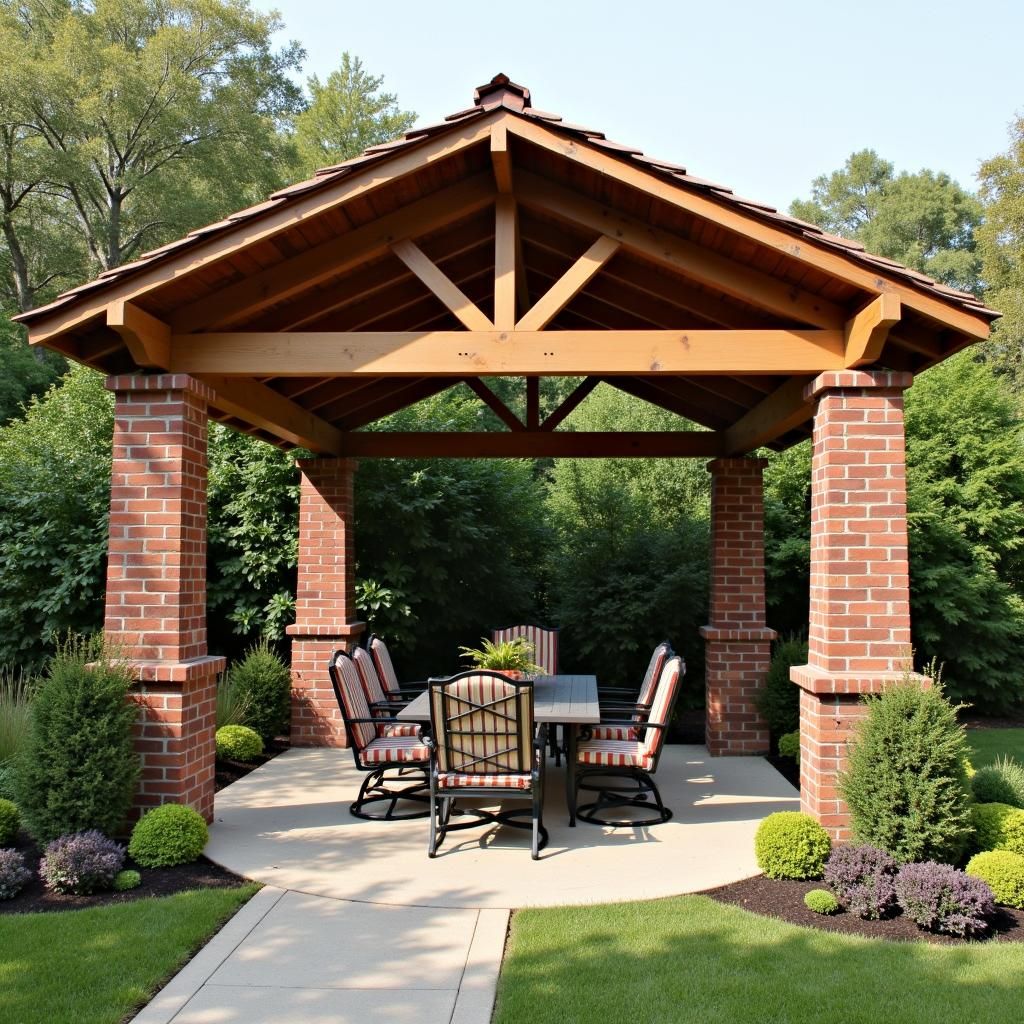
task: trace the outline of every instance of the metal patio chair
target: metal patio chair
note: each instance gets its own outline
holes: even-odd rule
[[[356,664],[347,652],[339,649],[331,658],[329,672],[357,769],[367,772],[356,799],[348,808],[353,816],[369,820],[403,820],[425,817],[430,813],[429,807],[414,810],[396,809],[400,800],[424,804],[429,804],[429,781],[430,749],[419,735],[397,735],[388,731],[396,727],[407,728],[409,724],[392,717],[372,714]],[[381,803],[388,804],[384,813],[368,812],[365,807]]]
[[[387,645],[381,637],[371,633],[365,645],[371,657],[384,691],[386,700],[391,701],[411,700],[426,689],[428,683],[424,681],[403,684],[399,683]]]
[[[535,861],[549,839],[542,820],[545,728],[535,736],[533,683],[529,680],[514,680],[492,671],[476,670],[429,681],[432,735],[425,741],[433,750],[430,774],[430,835],[427,854],[433,858],[449,831],[471,828],[485,822],[532,829],[531,856]],[[460,805],[464,798],[486,798],[494,802],[495,798],[529,798],[531,808],[494,811]],[[472,820],[451,824],[451,813],[471,816]],[[529,813],[529,821],[516,820]]]
[[[573,783],[568,787],[570,803],[570,825],[578,818],[589,823],[618,827],[653,825],[667,821],[672,817],[672,810],[665,807],[653,776],[656,771],[685,668],[682,658],[675,654],[665,661],[656,683],[649,715],[645,720],[637,722],[630,718],[601,722],[602,727],[636,728],[637,739],[583,739],[577,744]],[[655,812],[644,818],[609,818],[606,813],[620,808],[631,808]],[[595,794],[595,798],[578,805],[579,792]]]
[[[357,647],[351,653],[351,657],[358,671],[372,717],[393,719],[395,715],[409,703],[410,698],[388,699],[371,655],[365,649]],[[420,736],[422,731],[421,726],[416,723],[401,722],[384,726],[386,736]]]
[[[635,740],[639,737],[637,725],[649,716],[655,688],[666,660],[674,653],[668,641],[664,641],[655,647],[650,660],[639,691],[633,691],[626,688],[599,687],[598,693],[602,715],[609,718],[632,719],[629,725],[597,725],[583,731],[588,739],[618,740]],[[636,700],[628,699],[635,694]]]

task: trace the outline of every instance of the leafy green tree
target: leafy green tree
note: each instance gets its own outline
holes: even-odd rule
[[[32,349],[22,337],[22,331],[0,315],[0,426],[22,414],[24,405],[33,397],[42,394],[66,368],[65,362],[59,355],[40,348]]]
[[[924,169],[916,173],[902,172],[897,175],[892,164],[870,149],[851,154],[843,168],[813,180],[811,199],[793,201],[790,212],[831,232],[861,241],[869,251],[908,265],[956,288],[978,290],[980,261],[973,234],[983,213],[978,199],[944,173]]]
[[[982,163],[980,170],[981,197],[985,205],[985,220],[977,232],[979,250],[982,260],[982,274],[986,287],[986,301],[1004,315],[996,323],[993,339],[985,348],[986,356],[1018,391],[1024,389],[1024,117],[1020,117],[1011,125],[1008,151]]]
[[[329,74],[324,83],[315,74],[308,79],[309,104],[295,119],[295,138],[302,172],[308,174],[320,167],[332,165],[358,155],[371,146],[386,142],[409,130],[417,120],[414,112],[401,110],[396,94],[381,92],[384,76],[374,76],[365,70],[361,60],[346,51],[342,55],[340,66]]]

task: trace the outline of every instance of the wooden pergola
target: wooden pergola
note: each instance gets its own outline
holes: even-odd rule
[[[305,447],[322,457],[304,465],[303,515],[320,528],[333,515],[332,552],[300,525],[300,585],[293,665],[298,696],[314,691],[295,737],[312,742],[338,738],[320,655],[359,632],[351,592],[351,457],[698,456],[714,459],[716,545],[709,643],[709,741],[722,752],[748,752],[764,745],[764,729],[748,716],[771,633],[764,621],[761,540],[741,528],[760,513],[760,465],[740,457],[762,446],[785,448],[817,431],[823,462],[847,441],[855,415],[825,417],[821,410],[839,393],[847,414],[875,401],[887,411],[914,374],[986,336],[994,314],[974,298],[660,160],[532,107],[529,91],[500,75],[476,91],[472,107],[274,194],[267,201],[188,235],[20,317],[33,344],[43,344],[109,375],[119,402],[115,473],[107,628],[135,647],[153,685],[210,676],[202,608],[194,587],[205,550],[205,521],[184,493],[171,527],[197,544],[146,570],[175,585],[173,625],[147,614],[118,615],[110,600],[153,593],[131,569],[152,522],[143,461],[180,461],[161,487],[195,487],[192,498],[205,496],[205,449],[182,424],[207,416],[282,447]],[[506,430],[474,433],[401,433],[361,429],[461,382],[499,416]],[[559,427],[600,382],[686,417],[702,429],[673,432],[577,432]],[[813,624],[808,695],[839,671],[824,620]],[[526,378],[525,419],[504,405],[483,378],[506,375]],[[546,375],[579,379],[558,408],[542,408],[539,380]],[[877,680],[896,670],[892,652],[845,666]],[[900,607],[890,643],[909,641],[909,612]],[[870,624],[847,644],[882,642]],[[823,486],[815,496],[831,509],[844,500]],[[816,562],[837,577],[834,550]],[[175,424],[152,409],[157,391]],[[902,526],[905,563],[905,513],[887,511]],[[175,642],[151,642],[177,630]]]

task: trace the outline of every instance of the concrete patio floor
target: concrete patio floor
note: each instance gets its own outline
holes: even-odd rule
[[[665,802],[675,812],[671,822],[648,828],[606,828],[580,823],[574,829],[567,826],[563,772],[549,762],[544,815],[551,838],[538,863],[529,859],[527,831],[487,826],[449,834],[436,859],[426,857],[427,823],[424,819],[401,822],[366,822],[347,813],[362,778],[346,749],[291,749],[218,794],[207,857],[240,875],[286,889],[344,900],[424,907],[495,909],[648,899],[698,891],[758,874],[752,841],[759,820],[774,811],[800,808],[797,792],[762,757],[711,758],[701,746],[668,746],[656,774]]]

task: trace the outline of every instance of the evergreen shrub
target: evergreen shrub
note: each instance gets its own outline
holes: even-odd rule
[[[1004,850],[979,852],[969,861],[965,870],[967,875],[981,880],[989,886],[998,902],[1019,909],[1024,909],[1024,855]]]
[[[192,808],[175,804],[164,804],[149,811],[135,824],[127,850],[134,861],[144,867],[164,867],[193,862],[198,859],[208,840],[208,831],[206,823],[202,816]]]
[[[239,699],[245,702],[248,725],[266,742],[287,731],[290,719],[291,678],[289,669],[271,647],[268,641],[264,639],[250,648],[240,662],[231,668],[227,685],[237,692]]]
[[[263,742],[258,733],[246,726],[240,725],[229,725],[218,728],[215,734],[216,752],[218,758],[245,763],[250,763],[256,760],[263,752]]]
[[[1012,757],[996,758],[994,763],[983,767],[974,772],[970,779],[971,789],[976,800],[980,803],[1000,803],[1024,809],[1024,766],[1014,761]]]
[[[829,915],[837,913],[841,905],[832,893],[823,889],[814,889],[805,894],[804,901],[807,908],[818,914]]]
[[[799,763],[800,759],[800,734],[798,730],[783,735],[779,738],[778,745],[778,749],[780,756],[789,757]]]
[[[20,828],[20,816],[17,806],[11,801],[0,797],[0,847],[10,846],[14,841]]]
[[[793,636],[776,641],[764,686],[757,695],[757,706],[772,735],[778,737],[797,731],[799,727],[799,689],[790,679],[790,667],[806,664],[808,651],[806,640]],[[781,753],[781,738],[779,752]]]
[[[956,708],[945,699],[938,679],[930,689],[923,689],[909,678],[886,689],[882,694],[865,697],[869,714],[856,725],[850,744],[847,768],[839,775],[839,789],[849,808],[855,838],[887,851],[900,863],[932,859],[955,863],[965,848],[971,832],[969,803],[964,764],[967,747],[965,734],[956,717]]]
[[[974,845],[978,851],[1007,850],[1024,855],[1024,810],[999,803],[975,804],[972,808],[972,817],[975,833]]]
[[[767,877],[775,879],[811,879],[821,877],[825,861],[829,854],[831,846],[829,835],[822,826],[809,815],[794,811],[783,811],[768,815],[761,823],[755,835],[755,852],[758,864]]]
[[[99,638],[70,638],[54,655],[32,701],[29,733],[16,761],[14,786],[16,800],[27,830],[40,842],[91,829],[114,835],[120,829],[130,808],[139,771],[139,759],[134,748],[133,727],[139,710],[127,697],[134,681],[129,665],[106,653]]]
[[[120,870],[113,880],[113,890],[119,892],[127,891],[141,886],[141,875],[138,871],[131,869]]]

